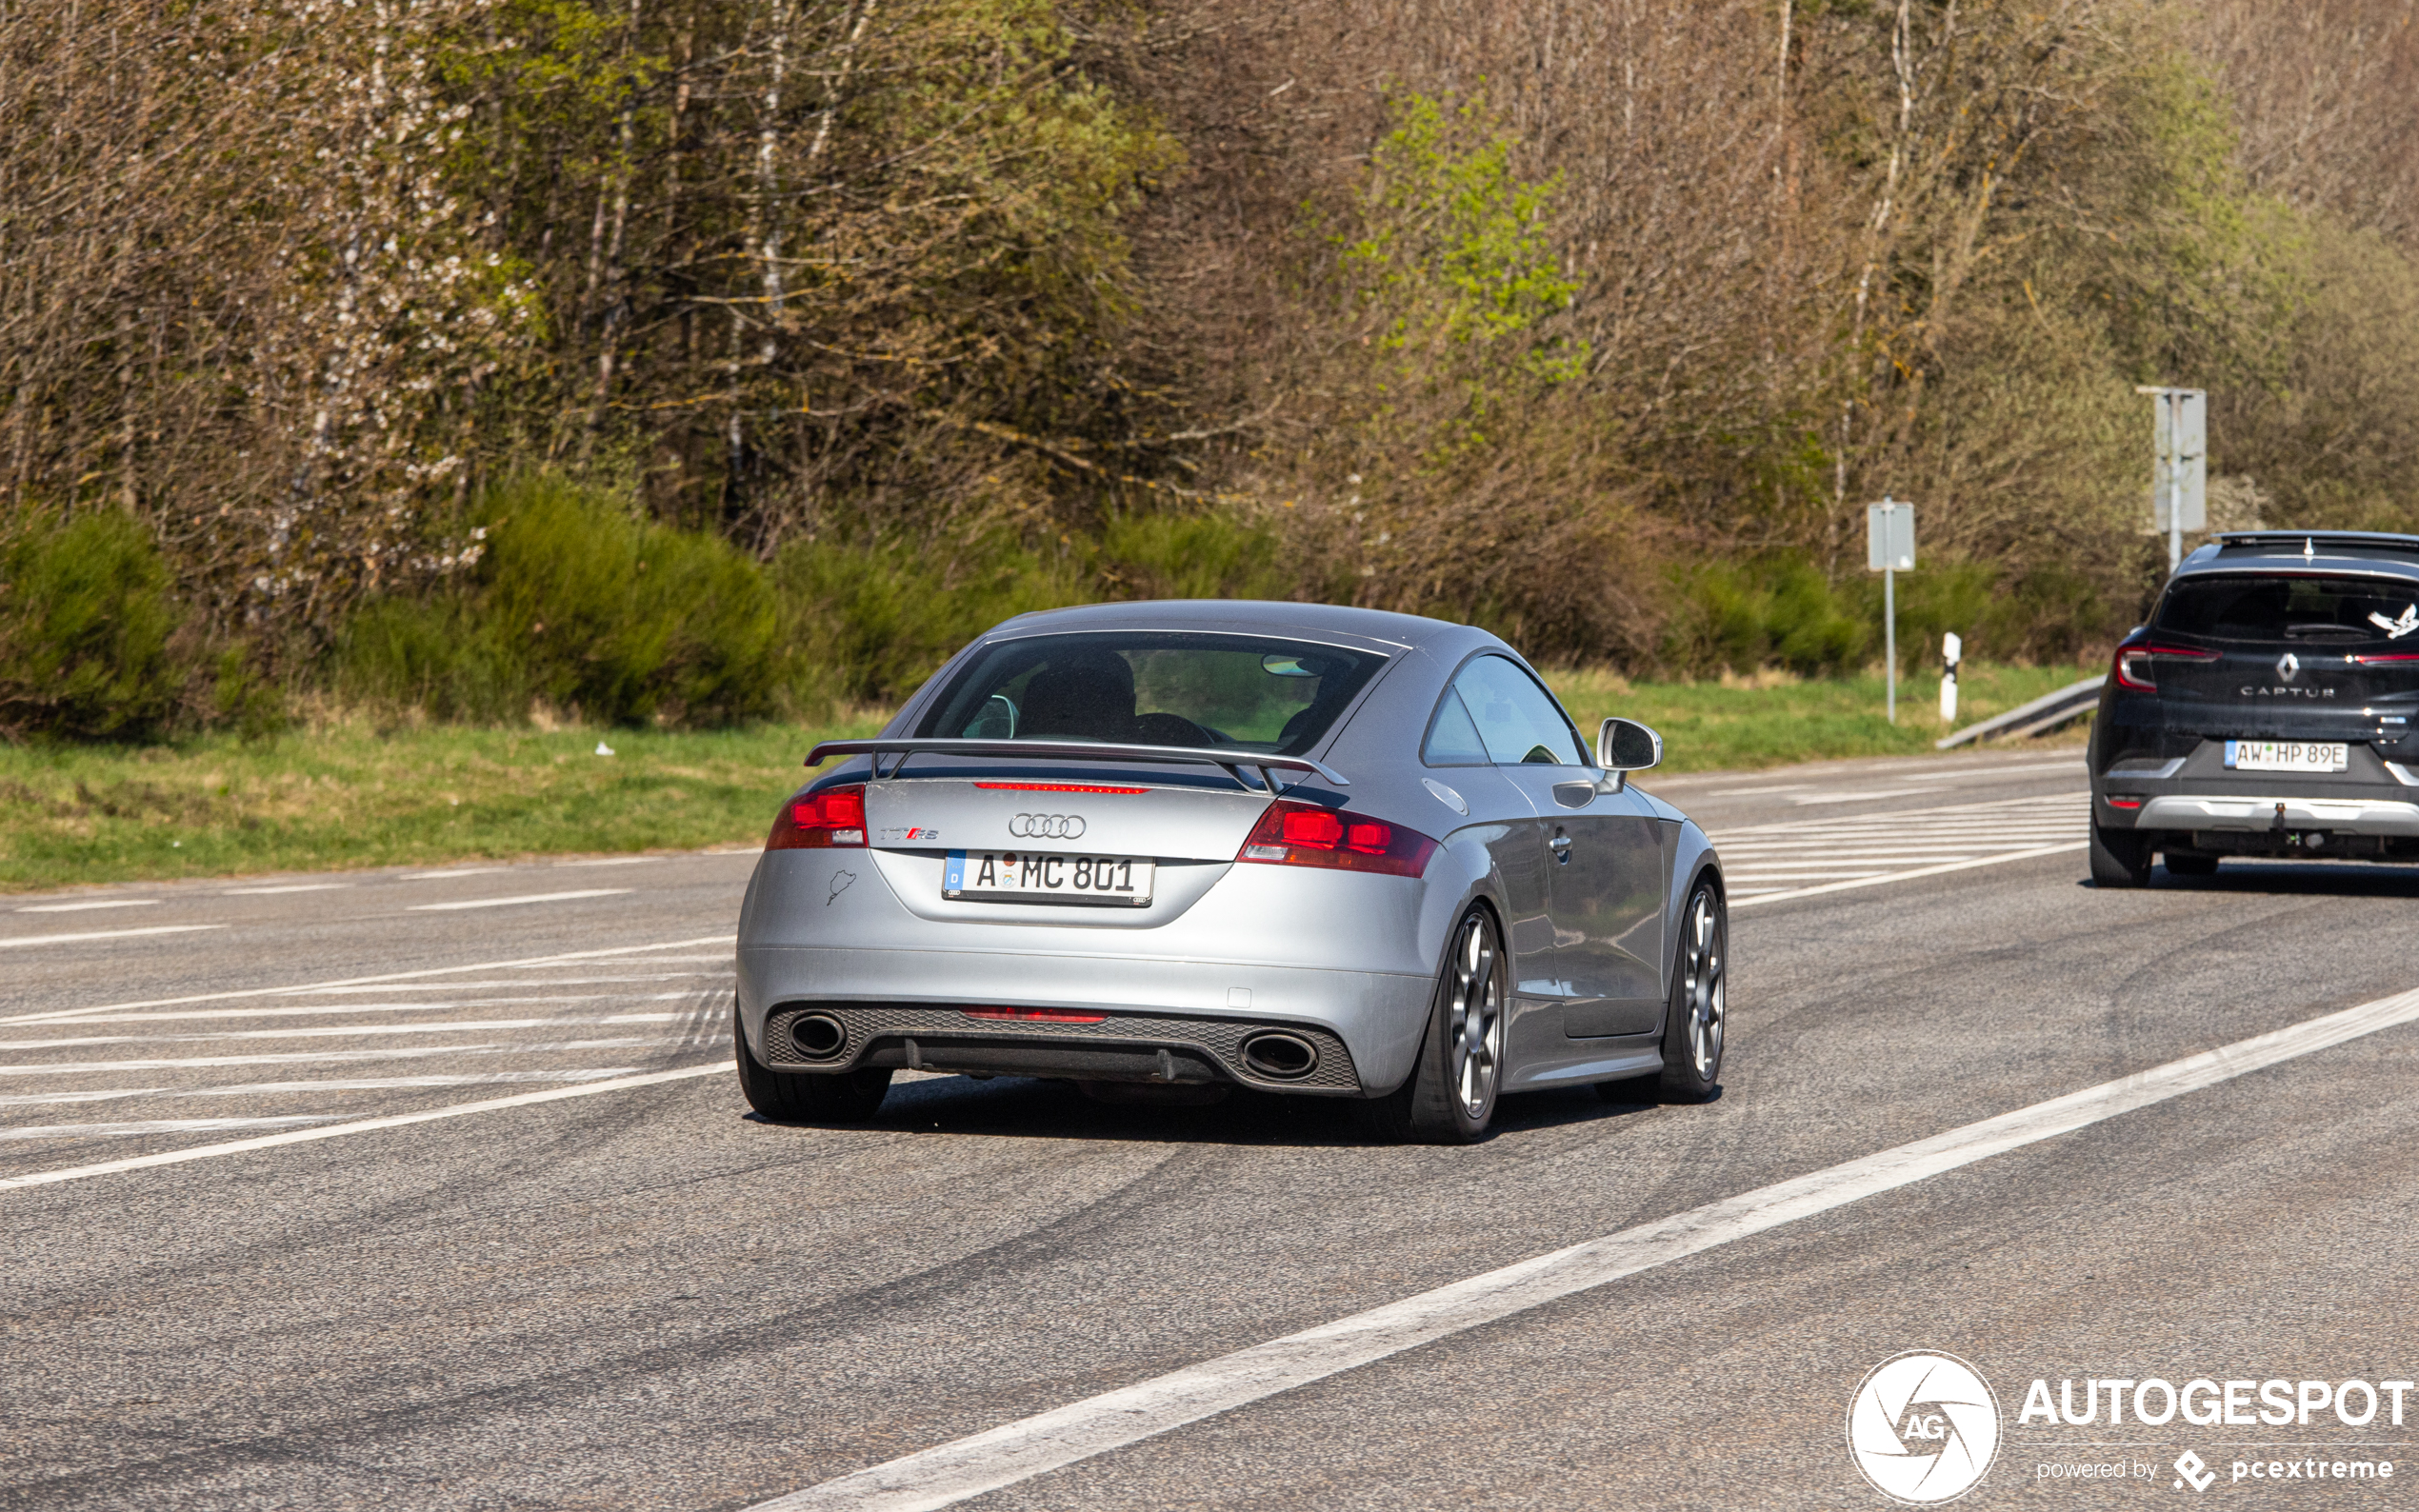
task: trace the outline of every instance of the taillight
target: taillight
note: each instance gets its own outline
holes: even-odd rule
[[[862,847],[867,845],[863,784],[832,787],[785,802],[766,844],[767,850],[811,848]]]
[[[2349,655],[2346,660],[2350,664],[2363,666],[2391,664],[2402,664],[2419,662],[2419,652],[2402,653],[2371,653]]]
[[[2119,647],[2115,656],[2114,676],[2120,687],[2136,690],[2156,691],[2155,658],[2164,658],[2198,663],[2210,663],[2218,660],[2219,652],[2190,647],[2154,645]]]
[[[1237,854],[1237,862],[1316,866],[1412,877],[1421,876],[1437,842],[1409,828],[1360,815],[1291,800],[1278,800],[1266,810]]]

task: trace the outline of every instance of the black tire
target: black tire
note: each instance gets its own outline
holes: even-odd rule
[[[2109,830],[2094,823],[2091,826],[2089,852],[2091,877],[2096,885],[2107,887],[2139,887],[2147,885],[2150,877],[2152,848],[2149,836],[2135,831]]]
[[[1664,1066],[1657,1081],[1664,1097],[1674,1102],[1702,1103],[1715,1096],[1722,1065],[1727,1027],[1727,906],[1718,887],[1709,878],[1698,881],[1683,912],[1674,956],[1672,988],[1667,1011],[1663,1048]]]
[[[1483,905],[1472,905],[1454,927],[1432,998],[1428,1025],[1412,1072],[1393,1093],[1364,1104],[1367,1117],[1376,1133],[1394,1142],[1449,1144],[1469,1144],[1485,1136],[1499,1099],[1508,1016],[1501,935],[1491,912]]]
[[[872,1119],[884,1099],[892,1075],[890,1068],[870,1068],[839,1073],[794,1073],[772,1070],[758,1062],[748,1045],[739,1011],[733,1004],[735,1059],[741,1088],[751,1108],[764,1117],[778,1122],[828,1124],[858,1124]]]
[[[2170,875],[2180,877],[2209,877],[2217,874],[2220,858],[2212,855],[2180,854],[2169,852],[2163,856],[2164,863]]]

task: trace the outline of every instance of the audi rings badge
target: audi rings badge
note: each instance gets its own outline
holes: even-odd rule
[[[1040,814],[1019,813],[1010,818],[1008,826],[1010,835],[1019,838],[1043,839],[1079,839],[1086,831],[1086,822],[1082,816],[1068,814]]]

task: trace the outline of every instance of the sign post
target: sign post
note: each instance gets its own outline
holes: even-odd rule
[[[1869,506],[1869,570],[1882,571],[1885,582],[1887,710],[1889,723],[1895,724],[1895,646],[1894,572],[1914,567],[1914,507],[1909,503],[1896,501],[1886,494],[1885,501]]]
[[[2156,528],[2169,537],[2170,572],[2180,566],[2182,535],[2187,531],[2200,532],[2206,529],[2206,390],[2144,385],[2135,391],[2152,397],[2154,404],[2154,460],[2153,511]]]

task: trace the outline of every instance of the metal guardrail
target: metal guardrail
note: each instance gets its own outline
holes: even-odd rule
[[[1993,718],[1964,727],[1935,742],[1935,748],[1945,750],[1966,743],[2003,734],[2019,739],[2045,732],[2083,716],[2093,708],[2106,679],[2105,674],[2088,678]]]

